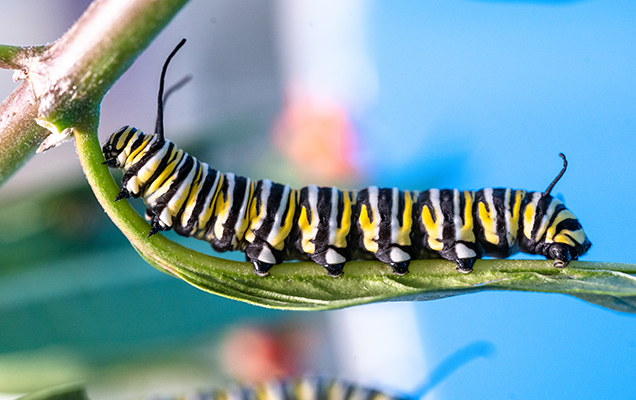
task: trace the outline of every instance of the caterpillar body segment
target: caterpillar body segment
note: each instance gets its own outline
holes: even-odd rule
[[[260,180],[256,185],[253,196],[249,204],[249,227],[245,234],[244,251],[248,259],[254,263],[256,273],[265,277],[271,267],[282,262],[285,248],[293,225],[297,201],[297,191],[286,185],[274,183],[269,180]]]
[[[578,220],[561,202],[549,194],[565,171],[568,163],[562,153],[563,168],[544,193],[505,188],[488,188],[475,191],[452,189],[430,189],[419,192],[372,186],[358,191],[311,185],[298,190],[266,179],[255,181],[230,173],[221,173],[186,153],[164,137],[162,116],[164,76],[169,61],[182,44],[183,40],[171,54],[163,67],[159,95],[159,111],[155,134],[145,134],[133,127],[125,126],[111,135],[103,147],[106,166],[124,169],[121,190],[115,200],[140,196],[147,206],[146,217],[151,223],[150,235],[170,229],[181,235],[207,241],[218,252],[242,250],[258,275],[265,276],[273,266],[289,259],[311,260],[323,266],[331,276],[340,276],[346,262],[353,259],[375,258],[390,266],[395,274],[405,275],[412,259],[439,257],[454,262],[459,272],[470,273],[475,261],[485,255],[504,258],[518,252],[542,255],[554,261],[555,267],[563,267],[587,252],[591,245]]]
[[[470,191],[461,191],[457,189],[431,189],[420,193],[418,201],[419,216],[418,221],[419,229],[416,242],[430,253],[437,253],[443,258],[455,262],[457,266],[457,271],[465,273],[470,272],[475,261],[482,253],[474,233],[473,212],[474,193]]]
[[[488,188],[480,190],[475,193],[474,215],[476,237],[483,249],[484,255],[500,258],[505,258],[519,251],[518,236],[522,203],[526,195],[526,190],[504,189],[492,189]]]
[[[299,194],[295,228],[292,235],[293,251],[297,258],[310,259],[326,268],[329,276],[337,276],[341,274],[345,263],[351,259],[349,240],[352,227],[352,213],[357,200],[357,191],[342,191],[335,187],[320,187],[313,185],[300,189]]]
[[[417,192],[403,191],[393,188],[380,188],[373,186],[359,191],[355,215],[356,219],[356,239],[355,249],[373,256],[391,267],[394,273],[401,275],[408,273],[408,266],[412,257],[413,249],[411,238],[413,233],[413,212],[414,200],[417,196]]]
[[[206,400],[413,400],[409,397],[397,397],[378,390],[364,387],[336,379],[303,377],[299,378],[270,381],[261,383],[251,386],[237,386],[227,389],[214,391],[209,395],[200,395],[199,399]]]
[[[220,252],[237,250],[241,250],[241,243],[238,238],[243,236],[249,225],[249,205],[254,193],[254,182],[247,178],[229,174],[219,174],[222,183],[216,192],[211,192],[209,197],[210,207],[206,209],[206,214],[199,218],[203,221],[209,219],[210,221],[201,232],[201,239],[210,242],[213,249]]]

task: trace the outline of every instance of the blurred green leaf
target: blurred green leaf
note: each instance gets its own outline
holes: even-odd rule
[[[51,388],[36,392],[19,398],[19,400],[87,400],[89,399],[83,387],[79,385],[74,384],[72,385],[67,385],[59,387]]]

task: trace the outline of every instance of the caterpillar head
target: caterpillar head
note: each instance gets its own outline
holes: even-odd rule
[[[557,176],[542,194],[536,193],[529,194],[528,199],[533,199],[530,209],[525,209],[526,218],[534,213],[536,218],[534,222],[537,226],[530,231],[539,236],[530,246],[534,250],[529,253],[540,254],[554,261],[554,266],[558,268],[565,268],[571,260],[576,260],[590,249],[591,243],[584,232],[580,223],[573,213],[560,201],[551,196],[550,192],[566,171],[568,163],[564,153],[558,154],[563,160],[563,168]],[[522,244],[521,248],[527,247]]]
[[[107,142],[103,145],[102,150],[105,160],[104,164],[112,168],[123,168],[125,161],[129,154],[131,149],[130,143],[134,143],[134,139],[144,134],[133,127],[125,126],[120,129],[111,135]]]
[[[554,266],[558,268],[563,268],[567,266],[571,260],[577,260],[579,256],[585,254],[591,246],[591,243],[588,238],[584,236],[582,243],[570,237],[571,242],[574,245],[558,242],[548,245],[544,252],[544,256],[549,259],[554,260]]]
[[[525,253],[542,255],[549,259],[554,260],[554,266],[558,268],[565,268],[571,260],[576,260],[587,252],[592,245],[587,237],[578,219],[560,200],[540,192],[532,192],[526,195],[521,213],[523,217],[521,223],[519,240],[520,250]]]

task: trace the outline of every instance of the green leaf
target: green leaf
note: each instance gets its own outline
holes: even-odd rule
[[[430,300],[487,290],[510,290],[544,292],[569,294],[614,310],[636,312],[636,278],[632,274],[636,273],[636,264],[573,262],[565,269],[554,268],[551,261],[507,260],[478,260],[472,273],[464,275],[457,272],[453,263],[443,260],[418,260],[411,263],[410,273],[404,276],[394,275],[386,266],[376,261],[355,261],[346,264],[343,276],[336,278],[329,277],[321,266],[308,262],[291,262],[276,266],[271,271],[271,275],[263,278],[255,274],[251,263],[232,261],[206,255],[179,245],[158,234],[148,238],[149,225],[125,201],[113,202],[119,190],[106,166],[93,128],[87,131],[77,131],[75,135],[78,154],[87,177],[98,199],[110,217],[144,258],[157,269],[179,278],[200,289],[226,297],[270,308],[302,310],[324,310],[382,301],[409,301]]]
[[[148,262],[159,268],[166,268],[174,275],[205,291],[267,307],[302,310],[325,310],[388,300],[413,301],[430,300],[487,290],[513,290],[570,294],[588,301],[619,311],[636,312],[636,307],[628,300],[636,294],[636,279],[627,273],[599,268],[608,268],[608,264],[574,262],[570,268],[558,270],[553,267],[551,261],[505,260],[481,260],[476,263],[473,273],[465,275],[456,272],[454,263],[442,260],[418,260],[411,263],[410,273],[405,276],[397,276],[378,261],[356,261],[347,263],[344,274],[337,278],[328,277],[323,268],[313,263],[286,263],[273,268],[270,276],[262,278],[253,273],[251,264],[223,260],[188,250],[187,256],[168,265],[153,256],[143,255]],[[613,264],[613,268],[634,271],[636,266]]]

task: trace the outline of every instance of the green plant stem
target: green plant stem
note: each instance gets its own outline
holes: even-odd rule
[[[119,192],[119,188],[113,179],[107,167],[102,164],[104,160],[97,137],[97,129],[98,121],[93,119],[83,126],[77,127],[74,137],[79,158],[87,179],[98,201],[108,215],[115,224],[142,255],[166,247],[165,238],[159,235],[148,238],[149,225],[130,205],[127,201],[114,202],[115,198]],[[158,267],[162,271],[169,274],[169,270]]]
[[[0,46],[0,67],[21,68],[26,79],[0,107],[0,184],[13,174],[21,165],[33,155],[48,133],[35,122],[38,117],[50,130],[59,132],[73,127],[89,114],[97,115],[103,96],[188,0],[95,0],[64,36],[50,46],[30,48],[20,48],[13,46]]]
[[[5,69],[12,69],[17,70],[25,67],[29,60],[39,56],[45,49],[45,46],[38,46],[28,47],[4,45],[0,45],[0,68]]]
[[[57,125],[60,130],[69,126],[76,117],[75,111],[64,106],[70,103],[85,105],[84,109],[91,110],[100,104],[103,96],[119,77],[125,72],[138,56],[184,4],[188,0],[136,0],[128,1],[98,0],[93,2],[86,11],[67,33],[44,52],[40,60],[30,67],[29,76],[33,83],[36,94],[40,101],[39,110],[39,117],[44,118]]]
[[[4,45],[0,45],[0,68],[5,69],[19,69],[23,66],[16,60],[21,52],[21,47],[17,46]]]
[[[36,150],[49,133],[46,129],[38,125],[35,121],[38,112],[37,103],[30,82],[22,82],[0,106],[0,185],[14,173],[29,159],[35,154]]]

